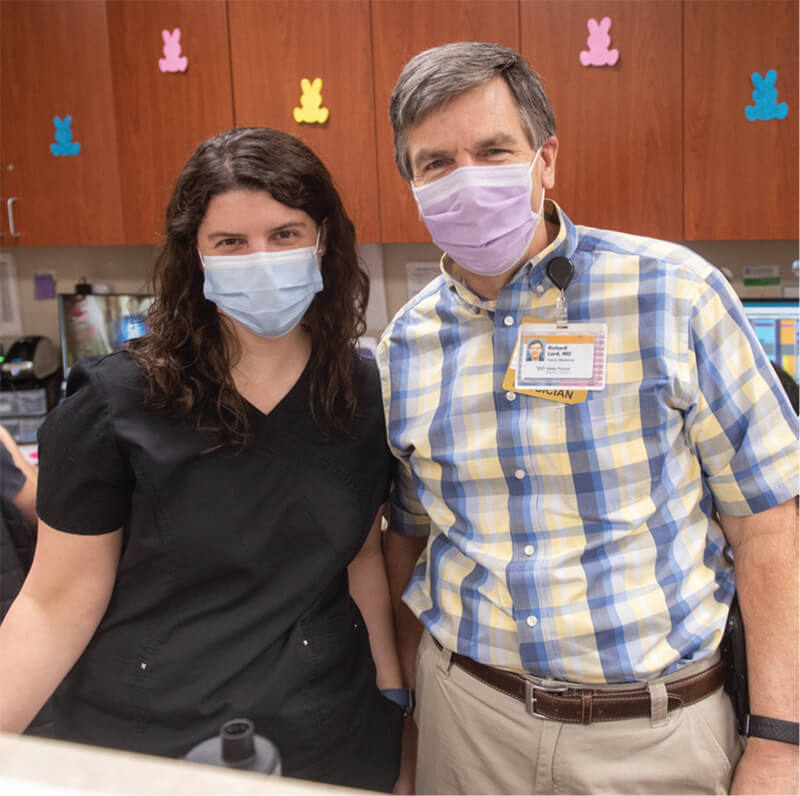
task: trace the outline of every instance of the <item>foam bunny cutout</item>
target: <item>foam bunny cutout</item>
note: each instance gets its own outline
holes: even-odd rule
[[[295,107],[293,111],[294,120],[298,123],[315,123],[324,124],[329,117],[329,109],[322,107],[322,99],[321,95],[322,85],[322,79],[318,77],[311,82],[306,78],[301,78],[301,87],[302,93],[300,101],[302,107]]]
[[[75,156],[79,154],[81,147],[80,143],[72,140],[73,134],[71,127],[72,119],[71,115],[66,115],[63,120],[57,116],[53,117],[55,132],[55,143],[50,143],[50,151],[53,156]]]
[[[181,46],[180,41],[181,33],[180,28],[176,28],[171,32],[166,29],[162,29],[163,49],[164,57],[159,59],[159,69],[163,72],[185,72],[188,66],[188,58],[185,56],[181,56]]]
[[[610,40],[609,31],[611,24],[611,18],[606,16],[599,23],[592,17],[587,22],[589,33],[587,43],[589,50],[580,51],[580,61],[583,66],[612,66],[616,64],[620,55],[617,49],[609,50]]]
[[[777,103],[778,91],[775,85],[777,78],[777,71],[772,69],[767,72],[763,78],[759,72],[753,72],[750,77],[754,88],[752,95],[754,106],[745,106],[745,113],[748,121],[779,119],[785,118],[788,113],[788,106],[787,102]]]

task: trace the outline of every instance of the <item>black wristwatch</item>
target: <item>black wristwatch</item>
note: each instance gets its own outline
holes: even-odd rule
[[[798,745],[798,722],[794,722],[761,716],[747,714],[744,734],[748,737],[756,737]]]
[[[380,691],[381,695],[404,708],[404,717],[413,713],[415,705],[415,692],[411,689],[402,688],[400,689],[383,689]]]

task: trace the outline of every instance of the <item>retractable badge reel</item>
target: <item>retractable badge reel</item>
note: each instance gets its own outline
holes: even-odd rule
[[[569,324],[566,291],[574,276],[575,270],[571,260],[563,256],[557,256],[548,261],[545,267],[546,274],[558,291],[555,309],[555,319],[550,321],[534,318],[524,318],[519,328],[518,340],[512,358],[514,374],[514,389],[518,391],[557,391],[558,395],[571,397],[582,391],[582,401],[587,390],[603,390],[605,386],[607,324],[579,321]]]
[[[547,263],[546,270],[547,275],[560,291],[556,304],[556,323],[560,325],[568,322],[568,316],[566,291],[574,275],[574,267],[571,261],[565,257],[557,257],[552,259]]]

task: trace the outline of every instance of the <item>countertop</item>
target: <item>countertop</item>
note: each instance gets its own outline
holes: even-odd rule
[[[41,738],[0,733],[0,794],[12,796],[76,796],[87,793],[112,795],[123,794],[161,795],[184,794],[210,795],[215,794],[320,794],[331,796],[369,793],[361,790],[336,787],[319,783],[240,771],[177,760],[137,754]]]

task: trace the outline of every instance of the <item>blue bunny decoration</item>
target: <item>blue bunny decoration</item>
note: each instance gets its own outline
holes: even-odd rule
[[[56,143],[50,143],[50,149],[53,156],[74,156],[79,154],[81,146],[80,143],[72,140],[73,134],[71,127],[72,119],[71,115],[66,115],[63,120],[56,116],[53,117]]]
[[[751,78],[754,89],[752,95],[755,105],[745,107],[745,113],[748,121],[779,119],[785,118],[788,113],[788,106],[787,102],[777,103],[778,92],[775,86],[777,75],[776,70],[770,69],[763,78],[759,72],[753,72]]]

